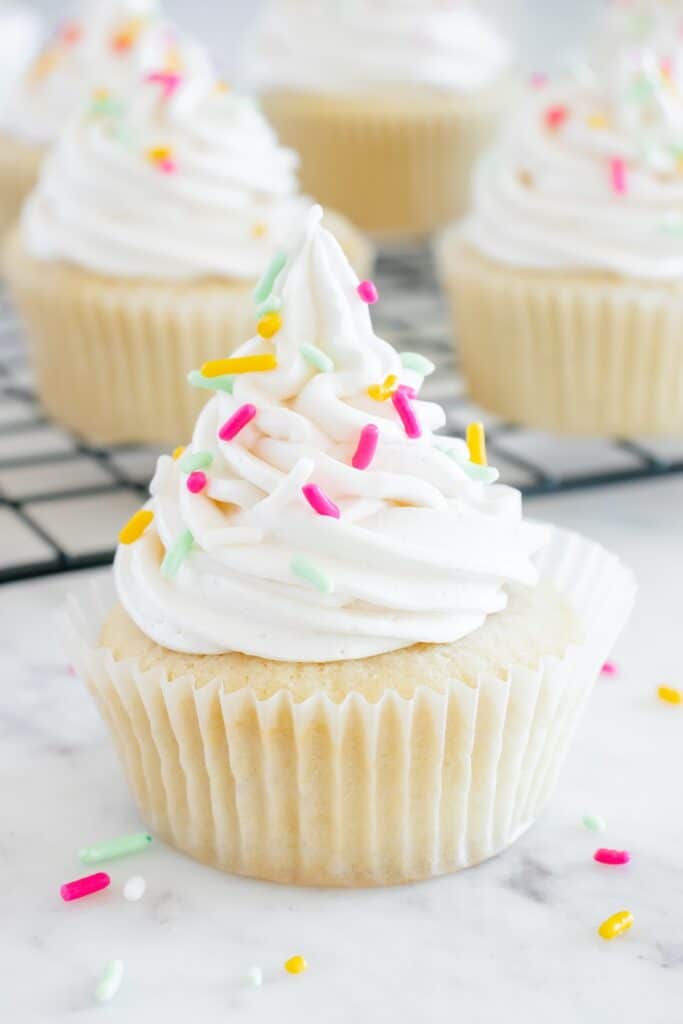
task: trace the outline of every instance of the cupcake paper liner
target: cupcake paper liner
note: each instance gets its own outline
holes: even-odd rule
[[[318,198],[321,202],[345,213],[360,227],[386,239],[420,238],[462,213],[469,204],[471,171],[479,155],[488,145],[510,100],[510,82],[474,97],[464,98],[435,93],[409,94],[394,97],[358,96],[333,96],[285,93],[264,95],[262,105],[284,143],[299,152],[302,159],[301,176],[303,189]]]
[[[32,145],[6,136],[0,136],[0,236],[4,235],[11,227],[19,215],[24,201],[36,183],[45,153],[44,147]]]
[[[457,344],[469,395],[485,408],[513,422],[563,433],[629,437],[683,432],[683,289],[676,285],[629,281],[611,275],[529,271],[498,265],[482,257],[461,242],[456,231],[444,240],[441,253],[442,271],[457,328]]]
[[[620,562],[598,545],[558,529],[538,560],[542,575],[565,595],[580,616],[585,636],[561,658],[544,657],[535,670],[511,663],[505,678],[484,674],[472,685],[454,677],[444,694],[420,685],[411,699],[402,698],[389,688],[376,704],[353,692],[337,704],[321,693],[296,704],[287,690],[259,701],[248,687],[226,690],[219,679],[199,687],[190,675],[170,681],[162,669],[144,671],[135,659],[118,661],[98,644],[99,631],[112,599],[109,593],[81,608],[71,601],[66,630],[70,657],[86,681],[111,732],[144,821],[166,841],[199,860],[229,872],[286,883],[340,886],[366,886],[408,882],[462,869],[497,854],[531,826],[546,803],[592,685],[631,609],[635,592],[633,578]]]
[[[13,233],[5,246],[5,268],[10,288],[26,326],[31,358],[39,397],[48,414],[63,426],[95,443],[153,443],[175,445],[187,441],[192,435],[197,416],[212,392],[188,385],[187,374],[206,361],[224,357],[256,333],[256,318],[252,293],[255,282],[233,282],[216,278],[192,283],[163,283],[110,279],[66,264],[43,262],[28,256],[17,231]],[[375,256],[371,245],[342,218],[332,214],[326,221],[360,275],[369,274]]]

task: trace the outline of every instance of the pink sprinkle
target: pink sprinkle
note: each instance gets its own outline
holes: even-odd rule
[[[172,159],[166,159],[161,161],[160,161],[158,165],[160,170],[165,174],[169,175],[173,174],[177,172],[178,166],[176,162]]]
[[[594,861],[608,865],[621,865],[629,863],[630,859],[630,855],[628,851],[623,851],[603,848],[599,848],[594,855]]]
[[[624,195],[628,192],[627,165],[623,158],[615,157],[610,160],[610,175],[612,187],[615,193],[619,195]]]
[[[535,72],[530,77],[530,84],[532,88],[539,89],[545,87],[548,82],[548,76],[542,72]]]
[[[416,389],[410,386],[406,385],[399,385],[397,390],[403,392],[409,399],[413,399],[417,398],[417,393]]]
[[[219,431],[219,436],[221,440],[228,441],[232,440],[253,420],[257,413],[256,407],[252,404],[246,404],[242,406],[230,417]]]
[[[365,280],[360,282],[357,288],[357,292],[362,301],[370,305],[376,304],[379,298],[377,289],[374,283],[369,280]]]
[[[569,111],[567,107],[563,105],[557,105],[547,109],[544,114],[544,119],[546,126],[551,130],[557,130],[566,122],[569,117]]]
[[[415,439],[421,437],[422,433],[420,425],[415,413],[410,404],[410,399],[404,388],[399,387],[392,397],[392,402],[396,410],[402,421],[406,433],[409,438]]]
[[[181,84],[182,78],[179,74],[170,72],[153,72],[148,75],[146,80],[153,84],[157,84],[161,86],[165,99],[170,99]]]
[[[340,510],[322,491],[317,485],[311,484],[307,484],[301,488],[304,496],[310,505],[319,515],[331,517],[336,519],[340,519]]]
[[[615,676],[618,674],[618,670],[617,666],[614,662],[610,661],[606,661],[603,666],[601,670],[601,674],[608,676]]]
[[[74,901],[107,888],[111,883],[111,879],[109,875],[103,872],[99,872],[71,882],[63,884],[60,889],[60,893],[63,900],[67,902]]]
[[[375,456],[379,440],[379,430],[377,426],[373,424],[368,424],[361,432],[360,438],[355,452],[352,459],[352,465],[355,469],[364,470],[368,468]]]
[[[206,488],[208,481],[206,474],[201,471],[194,471],[188,476],[186,484],[189,491],[194,494],[200,493]]]

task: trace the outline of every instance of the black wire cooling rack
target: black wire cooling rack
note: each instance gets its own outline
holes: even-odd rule
[[[70,435],[46,419],[35,397],[20,324],[5,294],[0,289],[0,583],[109,564],[119,528],[139,506],[153,472],[158,450],[130,446],[111,448],[94,447]],[[683,438],[661,442],[615,442],[596,438],[567,439],[512,426],[484,413],[468,401],[457,373],[446,310],[438,290],[430,255],[422,250],[381,255],[375,276],[382,298],[373,315],[377,331],[401,350],[420,351],[437,365],[438,371],[426,380],[422,396],[440,403],[447,412],[449,433],[463,434],[468,422],[478,418],[485,423],[490,454],[504,481],[520,488],[527,497],[683,472]]]

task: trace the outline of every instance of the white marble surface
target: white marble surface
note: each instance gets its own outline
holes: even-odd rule
[[[60,902],[59,885],[79,875],[78,847],[141,828],[104,730],[80,682],[69,675],[49,620],[68,590],[84,594],[90,573],[0,588],[0,758],[2,894],[0,898],[0,1020],[19,1024],[109,1021],[213,1024],[228,1021],[333,1024],[417,1024],[455,1020],[475,1024],[527,1022],[679,1024],[683,1014],[683,710],[658,703],[654,691],[663,682],[683,688],[680,651],[683,479],[578,494],[529,503],[532,513],[584,531],[616,549],[636,570],[643,588],[636,613],[614,656],[622,668],[618,679],[601,678],[550,811],[515,848],[492,863],[451,878],[396,890],[344,892],[281,888],[222,876],[156,844],[142,856],[111,864],[113,886],[108,892],[76,905]],[[104,963],[123,958],[127,972],[121,990],[110,1007],[95,1006],[92,992]],[[628,936],[609,944],[597,938],[596,927],[610,912],[630,908],[637,922]],[[597,844],[629,848],[634,859],[627,868],[604,868],[591,861]],[[149,888],[140,903],[125,903],[121,887],[132,874],[144,874]],[[286,956],[301,952],[311,964],[307,974],[292,979],[281,968]],[[602,837],[588,833],[580,823],[586,811],[604,815],[610,828]],[[252,963],[266,972],[263,988],[250,992],[242,981]]]

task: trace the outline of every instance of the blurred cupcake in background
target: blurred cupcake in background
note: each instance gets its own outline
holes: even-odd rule
[[[205,51],[192,41],[181,40],[176,71],[162,65],[139,82],[135,95],[122,100],[114,93],[95,93],[89,109],[71,125],[45,164],[39,183],[25,206],[20,228],[9,237],[4,258],[10,287],[26,323],[40,398],[51,416],[77,433],[99,442],[179,442],[187,439],[201,406],[222,382],[201,380],[202,388],[187,388],[187,372],[205,361],[221,357],[256,328],[257,314],[277,316],[277,309],[259,309],[252,293],[261,274],[312,202],[298,191],[296,154],[281,146],[257,106],[219,82]],[[370,271],[372,248],[343,218],[332,215],[327,220],[361,277]]]
[[[35,183],[45,154],[94,88],[117,90],[131,78],[132,70],[160,65],[164,51],[171,64],[174,56],[173,42],[159,32],[149,33],[150,28],[161,28],[160,9],[156,0],[86,0],[75,6],[13,88],[0,98],[0,231],[5,230],[18,215],[22,202]]]
[[[348,214],[356,224],[385,238],[423,237],[463,211],[468,202],[470,175],[475,158],[488,143],[511,97],[511,54],[507,45],[476,8],[462,0],[350,0],[342,4],[323,4],[315,0],[272,0],[255,38],[246,74],[283,141],[302,154],[302,186],[327,204]]]
[[[561,432],[618,436],[673,433],[683,431],[683,53],[680,30],[682,5],[631,4],[595,48],[602,58],[583,68],[580,77],[536,90],[477,171],[473,212],[467,220],[446,232],[441,248],[442,272],[453,303],[460,353],[470,395],[486,408],[511,421]]]
[[[39,16],[23,4],[0,2],[0,105],[5,103],[12,88],[35,56],[39,46],[42,23]]]

